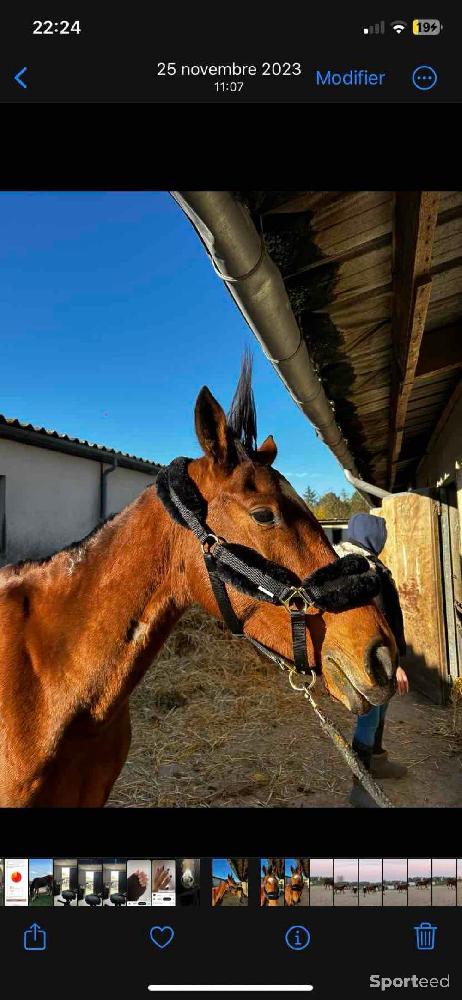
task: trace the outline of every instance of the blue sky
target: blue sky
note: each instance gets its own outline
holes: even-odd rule
[[[228,409],[239,373],[241,354],[248,344],[254,355],[254,382],[260,442],[272,432],[279,448],[277,467],[301,493],[309,483],[318,491],[349,489],[337,461],[315,435],[312,426],[294,404],[248,328],[225,287],[217,277],[192,226],[167,192],[4,192],[0,194],[0,329],[3,375],[1,413],[163,463],[178,455],[199,455],[193,424],[194,401],[201,386],[206,383],[224,408]]]
[[[212,864],[212,875],[221,879],[225,879],[229,873],[235,882],[236,878],[232,871],[231,867],[226,859],[218,859],[214,858]]]
[[[29,859],[29,882],[34,878],[39,877],[53,873],[53,859]]]

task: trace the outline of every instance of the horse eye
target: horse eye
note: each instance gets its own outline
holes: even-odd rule
[[[275,523],[275,516],[273,510],[270,508],[259,508],[251,511],[251,515],[257,523],[264,524],[271,524]]]

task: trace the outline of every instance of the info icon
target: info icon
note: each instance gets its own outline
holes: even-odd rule
[[[310,943],[311,937],[310,933],[306,927],[302,925],[292,925],[287,931],[285,935],[285,942],[290,949],[294,951],[301,951],[306,949]]]

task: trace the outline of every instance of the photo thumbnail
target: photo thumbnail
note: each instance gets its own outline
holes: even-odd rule
[[[359,906],[376,907],[382,907],[382,858],[378,859],[360,858],[358,869],[358,888]]]
[[[334,901],[333,897],[334,891],[334,859],[312,859],[310,861],[310,906],[332,906]]]
[[[145,860],[127,860],[127,906],[151,906],[151,860],[147,859]]]
[[[156,859],[152,861],[152,906],[175,906],[176,902],[176,863],[174,859],[166,860]]]
[[[29,906],[53,906],[53,859],[29,859]]]
[[[232,859],[212,859],[212,907],[227,906],[246,906],[248,902],[248,859],[236,858]]]
[[[29,893],[28,888],[28,859],[5,859],[5,906],[27,906]]]
[[[78,902],[79,883],[78,876],[78,863],[76,858],[54,859],[53,871],[54,877],[53,893],[54,897],[54,905],[77,906]]]
[[[284,858],[264,858],[260,860],[260,874],[261,878],[260,895],[260,905],[273,907],[280,906],[284,906],[285,874],[285,869]]]
[[[92,909],[102,905],[103,877],[103,867],[100,859],[79,859],[78,866],[78,906]]]
[[[178,906],[188,906],[192,905],[197,906],[200,904],[200,880],[201,866],[200,859],[188,858],[183,858],[179,860],[178,871],[177,896]]]
[[[118,907],[125,906],[127,902],[127,860],[115,858],[113,859],[103,859],[103,884],[102,897],[104,906],[111,906]]]
[[[410,858],[408,861],[408,906],[432,906],[432,859],[414,859]]]
[[[453,906],[457,905],[457,865],[456,859],[438,859],[432,858],[432,906]]]
[[[285,858],[285,890],[284,897],[286,906],[309,905],[309,890],[310,858]]]
[[[383,906],[406,906],[408,902],[408,880],[407,859],[387,859],[383,858]]]
[[[358,859],[334,859],[334,906],[358,906],[358,893],[359,863]]]

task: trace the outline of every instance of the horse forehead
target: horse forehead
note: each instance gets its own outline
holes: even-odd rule
[[[236,492],[256,491],[266,493],[272,493],[276,494],[278,490],[278,486],[276,478],[272,470],[254,465],[251,461],[241,463],[233,470],[229,482],[229,486]]]
[[[284,477],[280,476],[278,483],[279,492],[287,499],[291,501],[301,510],[306,514],[308,508],[303,499],[299,495],[294,488]]]

